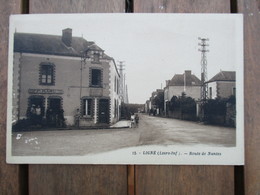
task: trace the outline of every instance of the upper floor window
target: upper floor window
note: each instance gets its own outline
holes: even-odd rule
[[[90,81],[92,87],[102,87],[102,70],[100,69],[91,69],[90,72],[91,72]]]
[[[100,63],[100,54],[96,52],[94,53],[93,54],[93,62],[96,63]]]
[[[40,66],[40,84],[43,85],[54,85],[54,65],[49,63],[42,63]]]

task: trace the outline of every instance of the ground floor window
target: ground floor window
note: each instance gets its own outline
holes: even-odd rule
[[[212,87],[209,87],[209,98],[212,99]]]
[[[83,98],[82,101],[82,115],[88,117],[92,117],[93,115],[93,106],[94,108],[93,104],[94,106],[93,101],[94,103],[93,99],[89,98]]]

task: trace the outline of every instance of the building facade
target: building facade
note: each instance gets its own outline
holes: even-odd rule
[[[188,96],[193,98],[196,100],[198,100],[200,98],[200,94],[201,82],[196,76],[192,74],[190,70],[186,70],[183,74],[175,74],[171,80],[166,81],[166,86],[164,89],[164,109],[166,112],[167,113],[169,109],[168,108],[169,103],[171,100],[173,96],[181,96],[183,92]]]
[[[213,77],[207,82],[208,86],[208,97],[209,99],[222,98],[227,98],[231,96],[236,94],[236,82],[235,71],[221,71]]]
[[[118,94],[119,90],[119,82],[120,76],[113,58],[106,55],[102,49],[93,42],[87,41],[81,37],[72,37],[72,29],[64,29],[61,36],[23,33],[15,33],[14,38],[14,55],[13,100],[13,113],[15,120],[19,120],[28,118],[31,107],[40,107],[42,119],[48,119],[54,112],[61,111],[64,116],[66,125],[74,125],[76,121],[75,116],[77,116],[79,121],[79,126],[90,126],[98,124],[109,124],[114,123],[119,120],[121,101]]]

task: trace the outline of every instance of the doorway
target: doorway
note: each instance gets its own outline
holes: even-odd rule
[[[30,120],[32,125],[41,125],[43,116],[44,116],[45,107],[44,106],[45,98],[42,96],[30,96],[28,100],[27,116],[29,120]]]
[[[108,125],[109,121],[109,100],[107,99],[100,99],[99,102],[99,123],[107,123]]]
[[[64,125],[64,112],[62,108],[62,98],[58,96],[56,97],[49,97],[48,100],[48,108],[46,113],[47,125],[51,127],[63,127]]]
[[[61,109],[61,98],[59,97],[49,97],[48,100],[48,108],[54,110],[52,111],[57,111]]]

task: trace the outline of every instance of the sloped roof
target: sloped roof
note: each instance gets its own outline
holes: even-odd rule
[[[171,86],[184,86],[184,76],[185,72],[184,74],[175,74],[171,80],[169,81],[168,85]],[[200,79],[198,79],[195,75],[191,74],[189,79],[192,86],[201,85],[201,83]],[[187,82],[186,85],[188,86]]]
[[[71,47],[67,47],[63,42],[62,40],[62,36],[52,35],[41,34],[23,33],[15,33],[14,36],[14,52],[32,53],[43,54],[55,55],[70,56],[75,56],[80,57],[82,51],[86,51],[88,49],[95,48],[95,50],[103,50],[99,47],[93,42],[92,41],[88,41],[81,37],[72,37],[72,42]],[[109,59],[113,59],[105,54],[104,53],[104,58]]]
[[[234,71],[220,71],[220,72],[210,79],[208,82],[221,81],[235,81],[236,79],[236,72]]]

